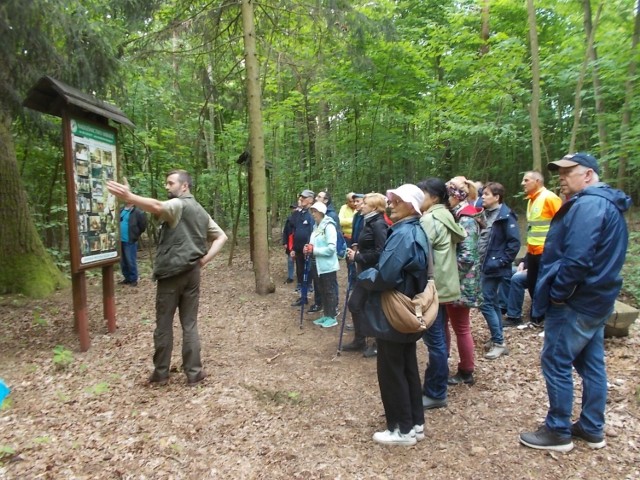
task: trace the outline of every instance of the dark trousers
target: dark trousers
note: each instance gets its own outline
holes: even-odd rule
[[[533,301],[535,293],[535,288],[538,277],[540,263],[542,255],[533,255],[527,252],[527,287],[533,306]],[[531,321],[541,322],[544,318],[535,318],[531,317]]]
[[[337,282],[337,272],[334,271],[318,275],[318,285],[321,295],[324,315],[330,317],[335,318],[337,314],[337,308],[338,298],[335,286]]]
[[[535,288],[538,276],[540,263],[542,255],[533,255],[527,252],[527,288],[532,301],[534,296]]]
[[[356,282],[351,292],[348,303],[348,307],[352,318],[354,329],[354,340],[364,340],[365,338],[361,333],[362,320],[364,313],[363,311],[366,300],[368,296],[368,291]]]
[[[173,321],[176,309],[178,309],[183,335],[182,351],[183,369],[189,380],[195,379],[202,369],[200,353],[200,342],[197,325],[197,318],[199,303],[200,268],[197,264],[193,269],[174,276],[158,280],[156,300],[156,328],[154,332],[154,343],[155,351],[153,359],[155,368],[155,374],[161,378],[169,377],[169,372],[173,346]]]
[[[388,430],[393,431],[397,426],[401,433],[408,433],[416,425],[424,425],[424,411],[422,403],[422,391],[418,366],[415,342],[407,343],[400,343],[377,339],[378,352],[377,357],[377,373],[382,402],[384,407]]]
[[[304,273],[305,259],[305,255],[301,252],[295,251],[295,264],[297,281],[298,285],[302,285],[303,281]],[[308,275],[308,281],[312,278]]]
[[[319,276],[317,271],[316,260],[312,257],[311,264],[311,270],[313,278],[314,294],[314,305],[324,306],[323,297],[323,291],[320,285]],[[335,276],[335,280],[332,287],[335,298],[336,305],[339,301],[339,287],[337,277],[337,273]]]

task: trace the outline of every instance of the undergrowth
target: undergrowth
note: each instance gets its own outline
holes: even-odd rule
[[[640,231],[629,232],[629,243],[625,263],[622,270],[623,284],[623,292],[634,305],[636,307],[640,307]]]

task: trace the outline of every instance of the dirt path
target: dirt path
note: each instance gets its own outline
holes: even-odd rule
[[[275,294],[260,298],[252,293],[254,282],[246,251],[239,252],[232,268],[221,258],[203,274],[200,314],[204,366],[211,376],[198,388],[186,388],[183,375],[176,372],[166,388],[150,388],[144,385],[150,371],[154,322],[154,285],[146,276],[137,288],[117,287],[118,332],[107,336],[102,316],[99,278],[93,278],[89,289],[92,341],[91,350],[81,354],[71,328],[73,321],[70,291],[62,292],[45,301],[27,301],[18,297],[0,297],[0,375],[13,389],[9,407],[0,412],[0,478],[103,479],[308,478],[569,479],[640,479],[640,408],[637,402],[640,336],[636,325],[628,338],[607,340],[607,358],[610,387],[607,411],[607,448],[595,452],[580,443],[567,455],[533,451],[519,446],[516,435],[524,429],[536,429],[546,412],[546,392],[539,368],[540,339],[537,330],[506,330],[511,355],[493,362],[482,360],[481,349],[488,332],[483,319],[474,313],[474,334],[478,358],[476,386],[450,388],[448,408],[427,412],[426,440],[411,448],[385,447],[373,443],[370,436],[385,425],[377,383],[375,360],[348,353],[336,357],[337,329],[321,329],[310,324],[316,316],[306,315],[303,330],[298,328],[299,311],[289,305],[296,298],[290,285],[284,285],[285,259],[276,254],[272,271],[279,287]],[[60,344],[73,352],[73,362],[65,369],[55,368],[53,348]],[[174,365],[180,367],[181,334],[176,330]],[[424,370],[427,349],[419,343],[419,357]],[[453,351],[450,366],[455,369],[458,354]]]

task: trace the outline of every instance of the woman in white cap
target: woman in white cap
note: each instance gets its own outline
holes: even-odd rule
[[[330,217],[326,215],[327,207],[323,202],[316,202],[310,207],[310,211],[316,224],[312,232],[309,244],[305,245],[303,252],[306,255],[312,255],[315,259],[318,276],[318,286],[320,290],[324,312],[324,316],[312,322],[324,328],[332,327],[337,325],[337,293],[335,287],[339,265],[337,254],[337,229],[335,221]]]
[[[422,392],[416,352],[416,343],[423,333],[408,334],[400,333],[392,328],[382,311],[380,297],[382,291],[394,289],[411,298],[424,290],[427,283],[427,260],[429,252],[428,240],[419,222],[424,194],[416,185],[405,184],[386,193],[390,207],[390,217],[393,223],[376,267],[367,269],[359,275],[358,280],[369,293],[364,309],[362,333],[367,336],[376,337],[378,346],[377,371],[380,391],[386,419],[386,430],[373,434],[373,440],[378,443],[392,445],[414,445],[416,441],[424,439],[424,412],[422,402]]]

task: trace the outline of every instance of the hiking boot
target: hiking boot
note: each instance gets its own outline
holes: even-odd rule
[[[161,376],[154,371],[150,377],[149,376],[148,383],[150,385],[159,386],[163,386],[168,384],[169,380],[169,376]]]
[[[366,347],[366,342],[363,337],[359,339],[355,338],[354,339],[353,341],[342,346],[342,351],[352,352],[355,351],[361,351],[365,349]]]
[[[571,437],[563,437],[550,430],[546,425],[542,425],[536,432],[528,432],[520,434],[519,439],[522,444],[531,448],[543,450],[549,450],[566,453],[572,450],[574,446]]]
[[[493,343],[491,339],[488,339],[484,344],[484,350],[488,351],[489,350],[493,347]]]
[[[413,428],[414,433],[417,441],[421,441],[424,440],[425,436],[424,429],[424,425],[415,425]]]
[[[600,449],[606,447],[606,440],[604,439],[604,435],[591,435],[584,431],[580,423],[577,422],[571,425],[571,433],[572,437],[581,439],[586,442],[589,447],[593,449]]]
[[[136,281],[131,281],[133,282],[129,282],[128,285],[132,287],[136,287],[138,286],[138,282]]]
[[[331,317],[321,317],[311,322],[315,325],[322,326],[327,319]]]
[[[191,387],[195,386],[199,384],[207,377],[207,373],[203,370],[202,370],[192,379],[187,379],[187,385]]]
[[[124,279],[119,281],[118,280],[118,285],[127,285],[131,283],[129,280]]]
[[[448,385],[455,385],[466,384],[471,386],[476,382],[473,376],[473,372],[463,372],[459,370],[456,374],[448,378]]]
[[[417,441],[415,433],[413,430],[408,433],[404,434],[400,433],[399,429],[395,429],[393,432],[388,430],[381,432],[376,432],[373,436],[373,441],[381,444],[390,445],[411,446],[415,445]]]
[[[489,351],[484,355],[485,359],[494,360],[498,358],[503,355],[508,355],[509,351],[505,343],[500,344],[494,343]]]
[[[336,319],[337,318],[329,317],[324,317],[326,320],[320,326],[324,328],[328,328],[336,326],[338,323]]]
[[[446,399],[436,399],[423,395],[422,400],[423,408],[426,410],[441,408],[445,407],[449,404]]]
[[[299,307],[303,305],[303,302],[302,298],[299,298],[299,299],[291,304],[292,307]],[[304,302],[305,304],[306,302],[306,301]]]
[[[313,304],[308,310],[308,313],[313,313],[318,312],[322,310],[322,305],[317,304]]]
[[[292,278],[287,278],[285,282],[287,284],[293,283],[294,281],[294,279]]]
[[[367,347],[364,351],[363,353],[363,357],[368,358],[372,358],[377,356],[377,345],[375,341],[373,343],[368,346]]]
[[[544,317],[531,317],[529,324],[533,326],[534,327],[540,328],[544,328]]]
[[[517,327],[523,324],[523,322],[521,318],[512,317],[508,317],[502,322],[503,328],[508,328]]]
[[[349,331],[353,331],[355,330],[354,325],[350,323],[346,323],[345,328],[345,330]]]

